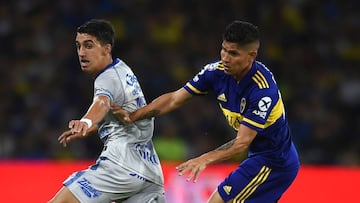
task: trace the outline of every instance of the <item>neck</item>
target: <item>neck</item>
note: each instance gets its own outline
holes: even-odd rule
[[[247,67],[240,72],[238,74],[234,75],[234,77],[237,83],[239,83],[242,78],[248,73],[251,68],[251,65]]]
[[[100,67],[103,67],[94,73],[92,75],[93,78],[96,78],[97,74],[98,75],[106,69],[109,65],[113,63],[113,60],[111,56],[107,59],[105,60],[104,61],[102,66]]]

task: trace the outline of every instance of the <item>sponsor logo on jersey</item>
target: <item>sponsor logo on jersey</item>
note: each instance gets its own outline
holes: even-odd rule
[[[142,93],[142,91],[139,84],[136,76],[132,74],[126,74],[126,84],[129,85],[129,86],[135,88],[132,91],[132,95],[134,95],[134,96]]]
[[[270,97],[264,97],[261,99],[260,100],[258,104],[258,108],[259,106],[260,111],[266,112],[270,107],[272,101]]]
[[[243,120],[243,116],[239,113],[235,112],[233,112],[225,108],[220,104],[220,107],[225,117],[228,122],[228,124],[236,130],[238,130],[238,129],[240,125],[242,120]]]
[[[138,83],[138,81],[135,75],[130,74],[126,74],[126,82],[129,86],[133,86],[134,84]]]
[[[272,101],[270,97],[263,97],[263,99],[262,97],[258,103],[258,106],[259,110],[253,110],[252,114],[253,112],[254,114],[259,116],[264,119],[265,119],[265,118],[267,114],[267,112],[270,107]]]
[[[144,97],[142,96],[140,97],[139,97],[136,99],[137,107],[142,107],[146,105],[146,101]]]
[[[102,193],[98,191],[94,188],[93,187],[90,181],[89,181],[85,178],[83,178],[77,181],[77,182],[80,187],[84,193],[86,195],[90,198],[95,198],[99,197]]]
[[[101,139],[102,139],[112,133],[114,131],[110,128],[103,128],[105,127],[101,128],[99,132],[98,133],[98,134],[100,138]],[[100,123],[99,127],[101,125]]]
[[[230,194],[232,187],[230,186],[225,185],[224,187],[223,185],[223,190],[225,191],[227,195],[231,195]]]
[[[151,143],[152,142],[149,142],[145,144],[136,144],[136,147],[135,145],[136,150],[142,159],[146,160],[147,161],[152,163],[153,164],[159,164],[158,158],[155,152]]]
[[[129,175],[133,177],[135,177],[143,181],[147,181],[147,179],[135,173],[130,173]]]
[[[221,94],[216,98],[220,101],[227,102],[227,101],[226,97],[224,93]]]

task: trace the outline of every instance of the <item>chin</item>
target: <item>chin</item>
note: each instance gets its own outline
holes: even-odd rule
[[[228,75],[232,75],[232,73],[224,69],[224,73]]]
[[[84,72],[89,73],[90,71],[89,67],[81,67],[81,70]]]

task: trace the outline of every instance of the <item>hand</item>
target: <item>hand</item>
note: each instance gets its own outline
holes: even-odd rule
[[[77,138],[82,137],[84,137],[79,133],[73,133],[71,129],[69,130],[68,130],[62,133],[58,138],[59,143],[63,145],[63,147],[66,147],[70,141],[71,141]]]
[[[130,112],[127,111],[123,109],[117,104],[112,104],[111,106],[111,110],[113,114],[117,117],[117,119],[123,123],[128,124],[132,123],[132,122],[130,118]]]
[[[193,177],[193,182],[196,182],[201,171],[202,172],[207,166],[206,161],[201,158],[203,157],[197,157],[199,158],[192,159],[185,162],[176,167],[180,176],[184,175],[185,173],[189,171],[189,174],[187,178],[187,181],[190,181]]]
[[[69,142],[76,138],[85,137],[87,133],[88,127],[87,123],[83,122],[82,122],[79,120],[74,120],[70,121],[68,126],[69,128],[70,129],[64,132],[59,136],[58,140],[65,148]]]

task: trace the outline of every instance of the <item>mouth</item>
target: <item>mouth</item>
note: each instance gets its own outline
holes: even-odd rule
[[[229,71],[231,68],[229,66],[225,65],[224,64],[224,69],[225,71]]]
[[[89,65],[90,61],[85,59],[80,59],[80,63],[81,67],[85,68]]]

